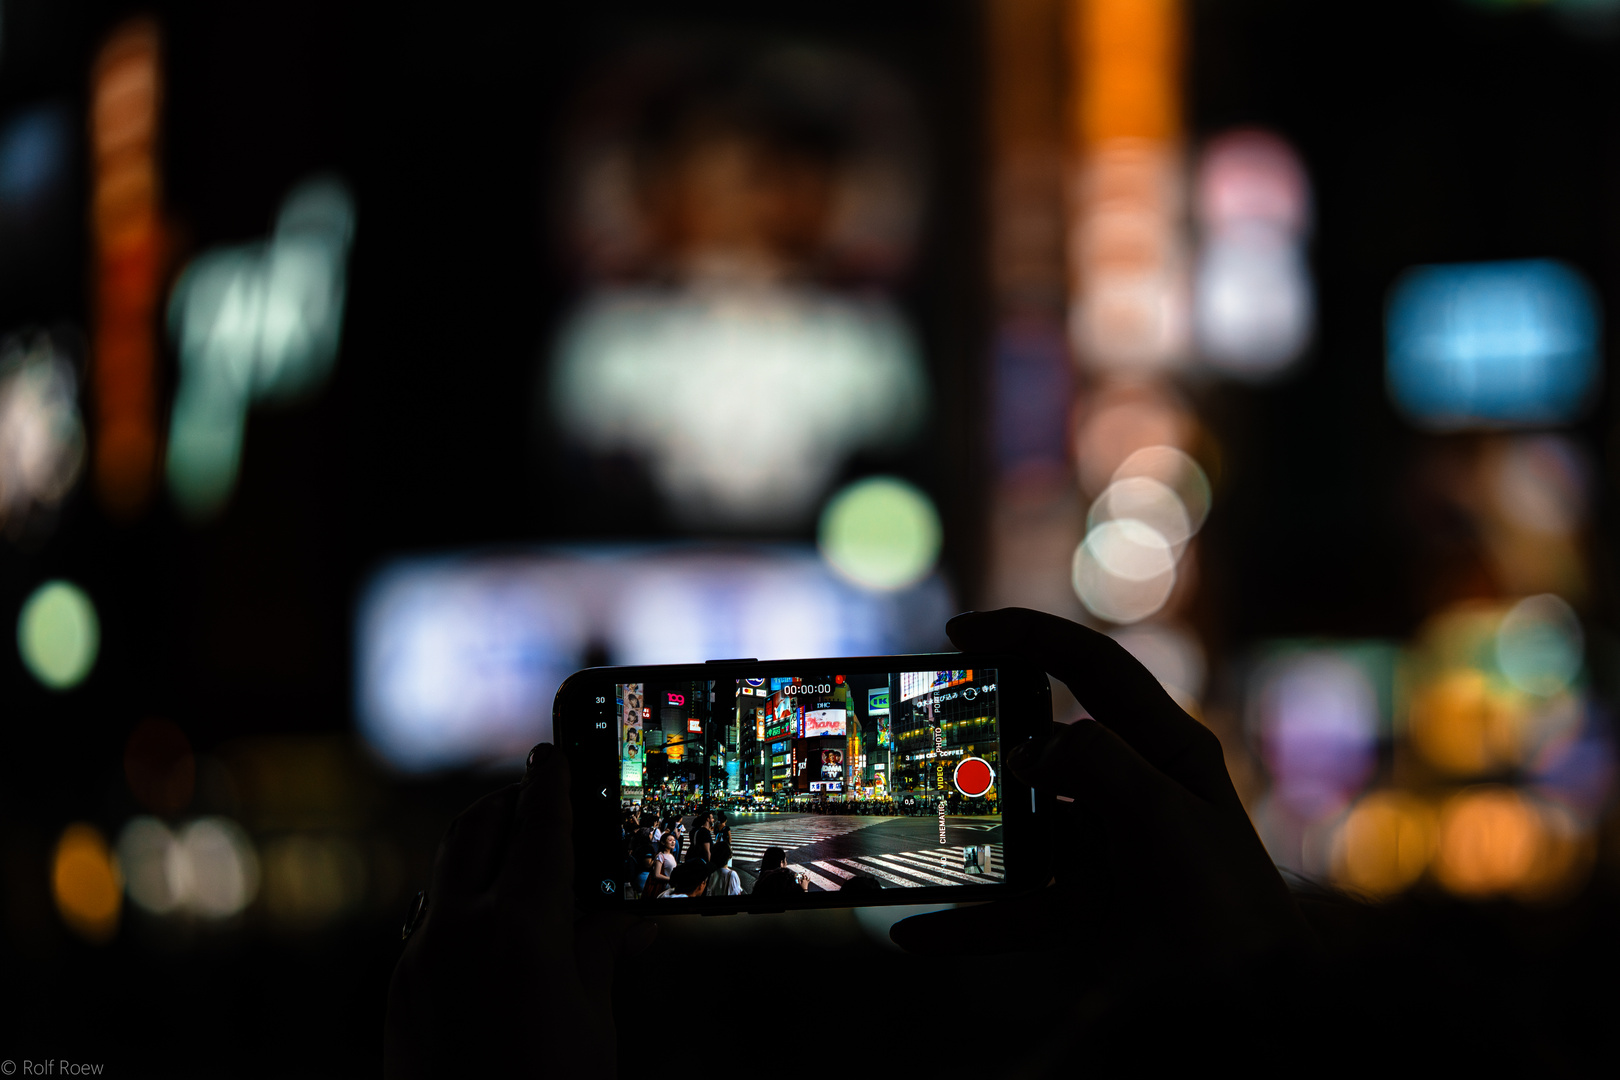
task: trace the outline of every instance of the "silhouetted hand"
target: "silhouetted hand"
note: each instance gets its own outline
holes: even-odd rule
[[[1063,798],[1054,817],[1054,884],[1030,897],[912,917],[894,925],[891,939],[911,952],[1074,950],[1080,957],[1078,976],[1090,968],[1244,963],[1252,959],[1315,948],[1314,939],[1285,883],[1255,833],[1230,781],[1217,737],[1179,708],[1150,673],[1113,638],[1054,616],[1019,608],[956,616],[946,630],[959,648],[1019,655],[1064,682],[1094,718],[1060,727],[1045,744],[1021,747],[1004,761],[1014,774],[1041,792]]]
[[[408,941],[391,982],[385,1036],[385,1071],[389,1077],[501,1075],[587,1076],[595,1080],[616,1075],[614,1030],[610,996],[615,957],[637,953],[655,936],[654,926],[623,914],[574,919],[569,767],[563,755],[546,743],[533,750],[525,780],[484,797],[455,820],[440,847],[424,917]]]

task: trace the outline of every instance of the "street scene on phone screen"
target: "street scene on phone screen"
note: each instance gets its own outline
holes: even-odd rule
[[[728,680],[619,684],[614,688],[619,730],[621,833],[624,852],[622,896],[631,899],[692,899],[995,884],[1004,880],[996,671],[960,669],[921,672],[781,675]]]

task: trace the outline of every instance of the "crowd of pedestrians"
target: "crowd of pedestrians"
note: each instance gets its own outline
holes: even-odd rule
[[[699,809],[686,820],[679,807],[664,815],[650,809],[625,813],[622,832],[626,855],[626,877],[632,898],[649,899],[738,896],[748,894],[759,873],[737,867],[731,845],[731,827],[724,812]],[[767,850],[765,864],[769,863],[772,852],[782,854],[778,847]],[[771,867],[762,864],[761,872]]]

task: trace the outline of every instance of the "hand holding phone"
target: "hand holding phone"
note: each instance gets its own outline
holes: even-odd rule
[[[454,821],[440,846],[423,913],[407,929],[408,938],[390,983],[384,1036],[385,1074],[391,1078],[457,1075],[531,1075],[549,1047],[566,1045],[582,1075],[616,1076],[611,990],[614,958],[640,952],[655,936],[656,926],[621,914],[601,913],[576,921],[572,903],[574,863],[570,842],[570,764],[551,744],[534,749],[524,783],[507,786],[481,799]]]
[[[1185,713],[1143,666],[1110,637],[1054,616],[1021,609],[959,615],[946,626],[952,641],[965,649],[993,649],[1038,666],[1067,684],[1092,716],[1060,729],[1009,759],[1010,770],[1042,793],[1056,798],[1054,830],[1066,857],[1056,861],[1054,886],[1005,903],[919,915],[896,924],[890,934],[896,943],[912,951],[1080,949],[1092,963],[1109,950],[1128,963],[1167,952],[1184,960],[1251,956],[1281,949],[1313,950],[1317,943],[1283,880],[1258,838],[1227,774],[1220,742],[1209,729]]]

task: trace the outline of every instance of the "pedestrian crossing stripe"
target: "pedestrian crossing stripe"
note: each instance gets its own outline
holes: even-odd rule
[[[867,874],[895,887],[912,888],[928,885],[991,884],[1004,880],[1000,845],[992,845],[990,865],[984,874],[972,875],[963,870],[940,865],[939,849],[815,860],[806,865],[788,864],[790,872],[804,874],[816,891],[840,891],[845,883],[857,874]]]
[[[834,818],[823,820],[794,819],[790,821],[755,823],[733,826],[731,846],[734,857],[745,863],[759,862],[768,848],[776,846],[787,852],[851,833],[892,819],[884,817],[867,818]]]
[[[905,873],[912,873],[915,866],[931,875],[943,875],[949,879],[945,884],[982,884],[987,877],[999,879],[1004,875],[994,859],[984,874],[971,874],[957,866],[945,866],[940,864],[936,854],[928,857],[904,855],[884,855],[868,856]]]
[[[826,861],[820,861],[819,860],[810,864],[827,871],[843,879],[849,879],[855,877],[855,872],[844,869]]]

